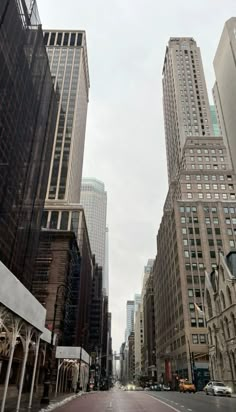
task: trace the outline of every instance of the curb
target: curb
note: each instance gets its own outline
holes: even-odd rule
[[[85,394],[85,392],[82,392],[71,396],[69,396],[61,401],[56,402],[50,405],[50,404],[45,408],[40,409],[39,412],[46,412],[51,411],[59,407],[63,406],[69,402]]]

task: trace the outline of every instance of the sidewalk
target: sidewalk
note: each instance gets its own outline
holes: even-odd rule
[[[33,412],[44,412],[52,410],[59,406],[63,405],[71,400],[84,394],[84,392],[81,392],[77,394],[69,393],[65,394],[61,394],[56,397],[57,398],[53,397],[50,399],[50,404],[47,406],[45,406],[40,403],[41,397],[34,398],[33,400],[32,407],[30,411]],[[14,398],[7,400],[5,408],[5,412],[15,412],[16,408],[17,399]],[[28,395],[24,395],[23,394],[21,403],[20,412],[29,412],[28,407],[29,400],[28,399]]]

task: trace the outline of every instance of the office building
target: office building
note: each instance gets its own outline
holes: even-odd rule
[[[209,349],[209,365],[212,379],[222,381],[231,387],[234,393],[236,389],[236,252],[232,251],[225,257],[221,252],[219,258],[219,263],[218,268],[207,274],[207,280],[205,283],[205,313],[208,327]],[[229,213],[227,218],[231,217]]]
[[[46,192],[54,134],[55,96],[46,52],[43,41],[43,35],[37,9],[36,1],[15,0],[9,1],[2,0],[0,4],[0,14],[1,18],[0,31],[0,143],[0,259],[27,288],[31,290],[34,264],[39,239],[41,218]]]
[[[81,186],[83,160],[87,110],[89,95],[89,76],[87,52],[86,39],[86,35],[84,31],[52,30],[47,30],[44,34],[44,39],[50,64],[51,73],[54,79],[55,90],[58,92],[58,103],[57,124],[54,138],[54,142],[47,193],[47,199],[46,206],[57,203],[79,203]]]
[[[235,177],[223,138],[212,135],[212,126],[203,70],[200,59],[200,50],[195,50],[196,44],[194,40],[174,39],[169,42],[182,45],[181,49],[172,47],[172,56],[174,53],[177,64],[167,65],[168,58],[165,56],[163,88],[164,96],[174,94],[176,86],[165,81],[165,76],[169,77],[168,70],[176,71],[173,76],[181,79],[181,87],[187,87],[191,101],[176,99],[177,105],[164,105],[165,121],[172,130],[178,120],[179,133],[183,138],[178,154],[179,160],[173,175],[171,169],[174,160],[173,152],[167,148],[169,176],[173,176],[169,188],[164,207],[164,211],[157,237],[157,256],[153,272],[155,317],[156,341],[157,378],[171,383],[176,388],[176,378],[181,376],[193,380],[200,390],[209,379],[208,370],[208,345],[206,321],[202,313],[204,303],[205,271],[211,272],[219,263],[219,249],[226,254],[235,248],[235,234],[233,223],[236,219],[235,210]],[[188,118],[193,119],[196,125],[191,131],[187,126]],[[169,136],[169,129],[166,129],[166,144],[172,146]],[[180,122],[184,112],[185,119]]]
[[[163,97],[164,115],[168,176],[169,184],[177,176],[182,158],[185,141],[187,136],[212,136],[213,134],[209,103],[200,50],[193,38],[170,38],[166,51],[163,70]]]
[[[134,314],[137,312],[138,308],[141,303],[142,299],[141,298],[141,294],[136,293],[134,296]]]
[[[134,334],[135,340],[134,344],[135,350],[135,378],[137,385],[139,382],[140,378],[144,373],[144,371],[142,371],[141,357],[144,340],[143,319],[143,312],[141,302],[138,306],[137,310],[135,311],[135,315]]]
[[[64,322],[58,323],[59,327],[58,333],[61,337],[62,342],[67,345],[78,346],[82,345],[86,350],[90,350],[90,334],[91,306],[93,279],[95,267],[89,240],[83,208],[76,205],[68,205],[53,209],[44,210],[43,214],[41,235],[39,251],[37,258],[33,284],[33,293],[38,299],[47,309],[47,325],[52,325],[54,306],[56,301],[57,287],[62,283],[67,289],[68,299],[64,308],[63,292],[60,296],[61,306],[65,317]]]
[[[236,85],[236,68],[235,64],[236,54],[236,17],[231,17],[225,24],[214,59],[214,68],[216,81],[213,90],[213,92],[217,113],[222,134],[225,140],[225,144],[229,147],[229,152],[234,169],[236,170],[236,141],[235,136],[236,124],[235,107]]]
[[[80,200],[85,212],[86,219],[92,251],[96,258],[96,262],[103,268],[103,288],[108,296],[108,287],[109,289],[108,280],[108,230],[106,227],[107,201],[107,194],[105,190],[104,183],[94,178],[83,178],[82,181],[81,194],[81,198]]]
[[[145,375],[149,377],[154,383],[157,379],[156,370],[156,337],[155,322],[154,301],[153,278],[153,273],[151,272],[148,278],[145,286],[145,290],[143,298],[143,330],[142,328],[143,336],[143,340],[145,359]]]
[[[126,342],[128,342],[128,338],[132,331],[133,333],[134,331],[134,300],[128,300],[126,304],[126,325],[125,338]]]

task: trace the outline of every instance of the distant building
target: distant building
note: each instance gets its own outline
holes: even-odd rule
[[[156,336],[155,323],[154,300],[153,277],[153,273],[150,273],[149,278],[147,279],[143,301],[143,325],[144,329],[143,332],[144,340],[143,345],[144,343],[145,363],[145,374],[149,376],[149,379],[153,379],[153,384],[157,380],[156,363]]]
[[[137,385],[139,382],[139,378],[145,373],[142,369],[142,361],[141,363],[142,357],[142,349],[144,342],[144,334],[143,315],[142,306],[140,303],[135,313],[135,323],[134,327],[135,345],[135,378]]]
[[[213,93],[219,122],[223,137],[224,137],[226,146],[229,147],[229,152],[234,169],[236,171],[236,141],[235,137],[236,123],[235,109],[236,101],[236,68],[235,64],[236,56],[236,37],[235,33],[236,21],[236,17],[231,17],[225,24],[217,49],[214,60],[214,66],[216,81],[213,89]]]
[[[91,247],[93,254],[95,254],[96,261],[103,269],[103,287],[106,292],[104,292],[108,295],[109,284],[108,283],[108,230],[106,226],[107,204],[107,194],[105,190],[104,183],[96,179],[90,178],[83,178],[81,190],[81,203],[84,209],[86,218]]]
[[[132,300],[128,300],[126,304],[126,334],[125,332],[126,338],[126,342],[128,342],[128,338],[132,331],[133,333],[134,331],[134,301]]]
[[[226,385],[230,386],[235,393],[236,387],[236,252],[232,250],[226,257],[220,254],[220,258],[219,267],[207,275],[208,280],[205,285],[205,303],[206,317],[208,329],[210,371],[211,379],[223,381]]]
[[[136,312],[137,312],[138,308],[141,303],[141,294],[137,294],[137,292],[134,296],[134,316]]]

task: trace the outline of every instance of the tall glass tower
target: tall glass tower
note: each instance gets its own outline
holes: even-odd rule
[[[87,225],[90,242],[92,251],[95,255],[96,261],[103,269],[103,289],[106,289],[106,295],[108,295],[108,230],[106,227],[107,201],[107,194],[105,190],[104,183],[94,178],[82,178],[81,195],[81,203],[84,209]]]
[[[82,173],[87,110],[89,95],[89,75],[86,42],[86,36],[84,31],[65,31],[49,30],[44,33],[44,42],[46,46],[50,64],[51,72],[54,78],[55,89],[58,93],[58,107],[57,124],[55,134],[49,181],[48,183],[47,200],[50,204],[57,202],[69,203],[79,203]]]

